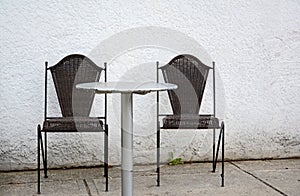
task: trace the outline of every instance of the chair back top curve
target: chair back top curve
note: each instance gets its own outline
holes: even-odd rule
[[[86,56],[79,54],[72,54],[65,57],[55,65],[48,68],[51,72],[55,88],[61,111],[63,117],[88,117],[90,113],[95,94],[95,92],[88,90],[76,89],[76,84],[80,83],[91,82],[95,82],[99,81],[101,73],[104,69],[98,66],[88,58]]]
[[[169,90],[168,93],[174,115],[198,115],[200,108],[207,79],[210,67],[204,64],[197,58],[191,55],[186,54],[182,54],[175,57],[167,64],[161,67],[162,72],[165,82],[176,84],[178,88],[174,90]]]

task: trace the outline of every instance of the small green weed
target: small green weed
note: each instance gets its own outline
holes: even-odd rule
[[[184,160],[183,162],[182,158],[178,157],[180,158],[175,158],[174,160],[173,156],[173,152],[170,152],[170,157],[171,157],[168,164],[171,165],[175,165],[184,164]]]

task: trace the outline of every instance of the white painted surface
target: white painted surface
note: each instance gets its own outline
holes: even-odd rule
[[[116,1],[99,2],[93,1],[63,1],[3,0],[0,7],[0,52],[1,56],[0,77],[0,170],[36,168],[36,126],[43,121],[43,111],[44,61],[49,61],[49,65],[55,64],[65,56],[72,53],[91,54],[98,44],[118,33],[135,27],[154,26],[165,27],[184,33],[197,41],[216,62],[219,90],[219,115],[226,120],[226,158],[231,159],[276,158],[300,156],[300,134],[299,130],[300,94],[300,46],[300,3],[296,0],[284,1],[280,0],[228,1],[206,1],[202,0],[174,1],[148,1],[140,2],[128,0],[120,2]],[[163,65],[176,55],[176,51],[152,47],[141,47],[124,51],[110,59],[98,59],[94,56],[89,56],[100,66],[108,60],[108,81],[126,80],[131,81],[155,81],[155,63],[158,59]],[[99,147],[103,142],[103,135],[85,134],[54,134],[49,136],[49,166],[54,167],[64,166],[95,165],[102,159],[103,149]],[[141,97],[136,96],[134,103],[134,163],[152,163],[156,161],[155,112],[155,93]],[[162,161],[167,161],[170,152],[187,160],[211,160],[211,134],[206,132],[183,131],[174,133],[162,132]],[[109,124],[110,128],[109,141],[109,164],[120,164],[120,96],[109,94]],[[50,97],[49,113],[59,114],[56,97]],[[207,91],[201,111],[206,112],[211,108],[209,99],[210,91]],[[104,99],[98,95],[91,114],[95,115],[103,110],[95,106]],[[163,107],[166,112],[170,111],[166,96],[162,96]],[[48,93],[54,93],[52,85]]]
[[[77,84],[76,87],[81,89],[85,89],[96,90],[97,93],[129,93],[144,94],[157,91],[162,91],[170,89],[176,89],[178,85],[167,83],[146,82],[145,83],[139,82],[124,82],[120,81],[118,82],[108,82],[106,83],[96,82]]]

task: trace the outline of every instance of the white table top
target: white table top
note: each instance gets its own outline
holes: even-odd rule
[[[107,83],[99,82],[90,82],[92,83],[87,83],[77,84],[76,87],[77,88],[83,89],[96,90],[96,93],[130,93],[145,94],[150,92],[159,91],[169,90],[176,89],[178,85],[167,83],[146,82],[142,83],[143,82],[105,82]]]

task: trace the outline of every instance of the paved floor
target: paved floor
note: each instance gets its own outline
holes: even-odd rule
[[[216,173],[211,172],[211,164],[207,163],[197,163],[172,166],[164,165],[161,169],[161,187],[156,187],[156,174],[154,165],[144,166],[136,166],[134,176],[134,195],[140,196],[149,195],[230,195],[253,195],[257,196],[262,195],[291,195],[300,196],[300,159],[289,159],[287,160],[258,161],[226,162],[225,167],[225,187],[220,187],[220,167]],[[43,195],[84,195],[88,196],[93,195],[121,195],[120,185],[121,181],[120,179],[121,175],[120,167],[114,167],[109,169],[109,187],[110,189],[108,193],[104,192],[104,178],[102,175],[102,168],[71,169],[61,170],[49,170],[49,178],[42,179],[41,190]],[[23,195],[36,195],[36,171],[26,171],[24,172],[0,172],[0,196]]]

